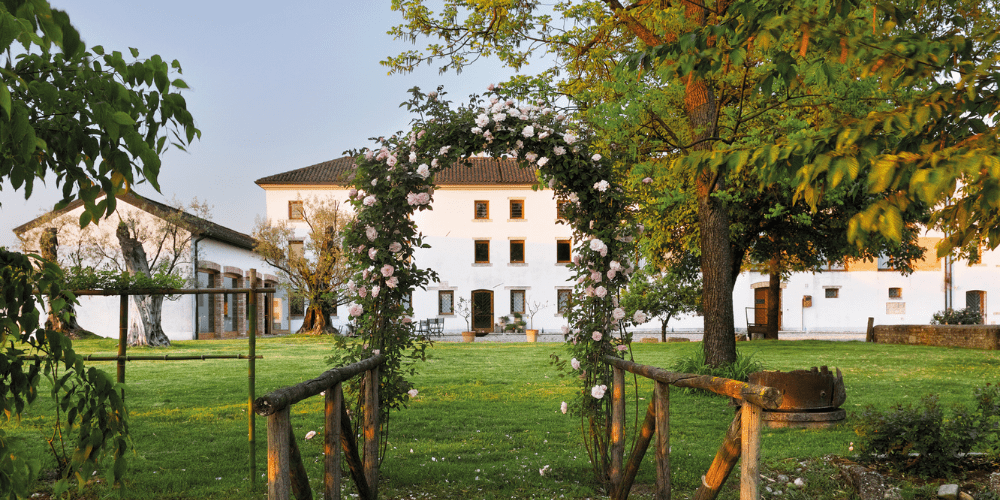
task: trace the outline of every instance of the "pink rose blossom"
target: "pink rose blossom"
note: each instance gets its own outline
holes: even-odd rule
[[[600,341],[603,337],[602,333],[595,330],[592,334],[592,339],[595,341]]]
[[[625,318],[626,314],[623,308],[618,307],[614,309],[612,313],[612,317],[617,321],[619,321]]]
[[[648,184],[652,183],[653,179],[650,177],[646,177],[642,179],[642,183],[644,184]]]
[[[373,247],[368,250],[368,257],[373,260],[376,258],[378,251],[379,250]]]
[[[412,389],[407,392],[407,393],[411,398],[414,397],[416,397],[418,393],[418,390],[414,389]]]
[[[412,317],[408,316],[404,316],[402,320],[402,321],[404,324],[408,324],[412,323]]]
[[[355,188],[351,188],[348,193],[349,197],[353,199],[358,194],[358,190]]]
[[[363,298],[367,297],[368,291],[367,287],[363,286],[358,289],[358,295],[362,298]]]
[[[572,358],[571,361],[571,365],[574,370],[579,370],[581,365],[580,361],[576,358]]]
[[[396,157],[397,156],[391,155],[386,158],[386,164],[390,167],[392,167],[396,165],[398,161]]]
[[[371,291],[372,297],[377,297],[380,291],[380,287],[378,285],[374,285],[376,286],[373,286]]]
[[[591,393],[592,397],[597,399],[601,399],[605,393],[607,389],[607,385],[597,385],[592,388]]]
[[[560,146],[556,146],[553,148],[553,152],[558,156],[564,155],[566,153],[566,149]]]
[[[348,289],[351,293],[355,293],[357,289],[356,283],[352,280],[349,280],[347,284]]]
[[[591,281],[600,282],[602,281],[602,276],[600,272],[598,271],[593,271],[590,276]]]
[[[391,276],[393,277],[389,277],[386,281],[386,285],[391,288],[396,288],[398,285],[398,278],[395,276]]]
[[[599,239],[595,238],[595,239],[590,240],[589,246],[592,251],[598,252],[604,248],[606,248],[606,244]]]
[[[634,313],[633,318],[633,322],[636,324],[641,324],[647,322],[647,317],[646,315],[643,311],[639,310]]]
[[[390,244],[389,248],[390,252],[396,253],[402,250],[402,245],[398,242],[394,242]]]
[[[385,277],[387,278],[393,275],[394,271],[394,269],[392,265],[386,264],[380,269],[381,274]]]
[[[378,236],[378,231],[374,228],[370,226],[366,227],[366,237],[367,237],[369,241],[374,241]]]
[[[607,289],[603,286],[599,286],[595,288],[594,293],[597,297],[601,298],[605,297],[607,293]]]
[[[595,295],[595,290],[593,286],[588,286],[585,290],[585,296],[587,297],[591,297]]]
[[[616,346],[616,349],[621,352],[623,352],[627,350],[628,348],[628,346],[623,344],[621,345]]]
[[[613,269],[612,269],[608,271],[607,272],[607,276],[609,280],[611,280],[615,278],[617,273],[617,271]]]
[[[572,260],[574,264],[579,265],[581,261],[582,256],[579,254],[575,254],[577,255],[573,255]]]
[[[349,315],[353,317],[357,317],[363,314],[363,306],[359,304],[352,304],[349,309]]]

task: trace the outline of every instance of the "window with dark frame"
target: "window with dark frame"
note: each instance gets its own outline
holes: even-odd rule
[[[449,290],[444,292],[443,290],[438,292],[438,315],[454,315],[454,291]]]
[[[557,289],[557,312],[560,314],[567,314],[571,305],[571,294],[572,290],[568,289]]]
[[[480,220],[485,220],[489,219],[489,202],[485,200],[477,200],[474,202],[475,212],[475,219]]]
[[[570,202],[563,200],[565,201],[557,201],[557,219],[567,220],[566,212],[569,206],[568,203]]]
[[[825,291],[825,298],[839,298],[839,289],[835,288],[826,288]]]
[[[888,297],[891,299],[900,299],[901,297],[901,288],[897,287],[890,287],[888,290]]]
[[[524,240],[510,240],[510,263],[524,263],[525,259],[524,254]]]
[[[524,200],[510,200],[510,219],[524,219]]]
[[[510,310],[513,315],[515,313],[524,315],[525,311],[525,290],[511,290],[510,299],[511,299]]]
[[[475,263],[490,263],[489,240],[477,240],[474,242],[475,248],[474,253]]]
[[[571,247],[571,241],[567,239],[568,240],[557,240],[557,263],[567,263],[571,262],[572,258]]]
[[[289,220],[304,220],[304,208],[302,200],[294,200],[289,202]]]

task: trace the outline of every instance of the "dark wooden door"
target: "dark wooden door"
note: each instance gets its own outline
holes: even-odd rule
[[[768,323],[767,319],[768,299],[768,287],[754,288],[754,323],[758,325],[765,325]],[[778,323],[779,329],[781,328],[782,316],[780,296],[781,294],[779,289],[779,318]]]
[[[493,329],[493,292],[489,290],[476,290],[472,292],[472,327],[475,332],[491,332]]]
[[[966,307],[972,309],[978,313],[982,319],[984,325],[986,322],[986,292],[980,290],[966,291]]]

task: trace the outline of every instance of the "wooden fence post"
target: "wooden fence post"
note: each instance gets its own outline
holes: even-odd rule
[[[654,496],[655,500],[670,500],[671,492],[669,429],[669,384],[661,382],[656,382],[654,396],[655,400],[656,444],[656,490]]]
[[[268,440],[268,500],[288,500],[290,496],[291,485],[290,470],[290,449],[289,436],[291,431],[290,418],[290,408],[286,407],[268,416],[267,428]]]
[[[365,390],[364,435],[365,439],[364,448],[364,472],[370,495],[370,500],[376,500],[378,491],[379,439],[380,435],[379,428],[379,387],[380,379],[378,365],[365,373]]]
[[[623,469],[625,440],[624,433],[625,408],[624,397],[624,371],[614,366],[613,371],[612,402],[611,443],[611,469],[609,473],[612,491],[618,491],[621,486]]]
[[[341,453],[340,449],[341,433],[341,416],[343,400],[342,384],[338,382],[326,391],[325,398],[324,461],[325,471],[324,478],[324,500],[341,500]]]
[[[255,431],[255,415],[253,405],[255,398],[255,346],[257,322],[257,297],[255,292],[256,284],[256,269],[250,269],[249,274],[250,287],[251,291],[248,295],[249,322],[248,341],[248,423],[249,463],[251,490],[256,490],[256,454]]]
[[[869,317],[868,320],[866,332],[866,342],[872,342],[872,343],[876,342],[874,331],[874,317]]]
[[[741,411],[742,415],[741,429],[742,439],[740,499],[745,500],[760,500],[759,485],[760,436],[762,407],[744,401]]]
[[[741,454],[742,441],[741,434],[742,410],[736,413],[721,445],[708,471],[702,478],[702,483],[696,492],[693,500],[714,500],[734,467]]]

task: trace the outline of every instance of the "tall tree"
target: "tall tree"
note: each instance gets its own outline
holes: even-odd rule
[[[333,332],[330,318],[338,306],[346,303],[347,297],[344,291],[350,276],[347,260],[342,248],[344,230],[353,219],[351,212],[341,209],[339,203],[330,199],[314,199],[303,203],[303,219],[308,229],[308,236],[304,240],[297,238],[295,228],[285,221],[258,220],[252,233],[257,242],[254,251],[267,263],[277,269],[282,282],[289,294],[290,300],[305,300],[307,305],[302,326],[298,333],[320,334]]]
[[[752,192],[770,184],[792,184],[792,202],[802,199],[816,212],[824,196],[843,182],[861,179],[866,191],[878,196],[850,219],[850,244],[865,244],[862,234],[879,229],[887,240],[902,241],[905,213],[915,202],[934,207],[959,174],[922,172],[913,180],[917,164],[946,161],[970,175],[990,155],[977,152],[970,162],[950,153],[983,150],[988,135],[976,135],[977,144],[962,144],[941,134],[946,130],[991,131],[983,117],[989,107],[976,108],[997,80],[988,75],[996,33],[962,27],[983,35],[974,41],[957,34],[942,20],[981,15],[955,1],[922,6],[920,11],[856,1],[788,3],[775,1],[662,2],[603,0],[561,2],[550,10],[532,2],[452,2],[436,17],[420,0],[393,4],[404,13],[405,23],[390,32],[398,37],[437,36],[444,42],[384,61],[395,71],[408,71],[421,62],[444,58],[444,69],[458,69],[474,60],[473,55],[493,55],[515,68],[525,64],[535,50],[555,53],[562,90],[576,99],[585,115],[607,104],[626,137],[608,141],[607,147],[629,149],[660,159],[687,178],[695,209],[704,284],[706,362],[715,366],[735,360],[732,290],[734,272],[742,263],[732,244],[733,187],[745,182]],[[962,83],[932,83],[940,91],[927,93],[925,85],[939,80],[947,66],[962,76]],[[856,116],[840,109],[868,102],[874,112]],[[859,85],[840,85],[840,81],[872,81],[870,92],[859,94]],[[925,142],[942,140],[951,146],[927,148]],[[922,40],[933,23],[933,41]],[[942,98],[955,106],[931,105]],[[986,198],[979,197],[982,211],[987,212]],[[834,112],[802,114],[803,109]],[[957,89],[970,89],[968,98]],[[634,73],[620,67],[623,60]]]

